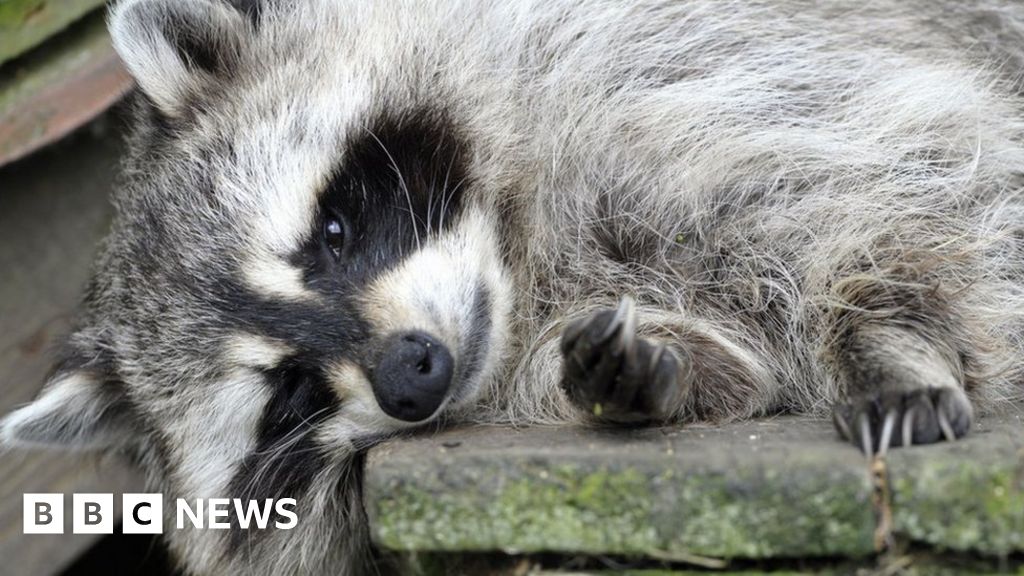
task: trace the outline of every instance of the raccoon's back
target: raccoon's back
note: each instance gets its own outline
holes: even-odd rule
[[[586,279],[611,262],[633,262],[649,267],[716,249],[707,243],[732,230],[734,244],[752,244],[767,257],[790,257],[792,244],[870,237],[920,220],[920,214],[943,214],[969,228],[991,217],[1007,223],[1019,212],[1012,192],[1020,182],[1022,118],[1014,68],[1023,52],[1024,9],[994,2],[967,8],[950,3],[876,2],[869,7],[825,8],[806,3],[639,2],[535,7],[526,33],[520,34],[518,101],[524,133],[523,188],[536,193],[529,205],[534,260],[549,276],[567,272]]]

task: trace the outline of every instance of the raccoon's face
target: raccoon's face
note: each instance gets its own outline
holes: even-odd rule
[[[290,463],[348,449],[360,439],[418,425],[471,406],[485,382],[496,375],[505,344],[511,302],[500,255],[495,213],[481,191],[471,136],[425,77],[407,73],[402,64],[359,53],[359,39],[337,32],[345,16],[336,8],[323,14],[246,11],[220,0],[137,0],[120,3],[111,22],[115,45],[140,86],[141,104],[123,189],[117,194],[118,218],[90,288],[83,320],[41,400],[9,417],[3,430],[8,439],[98,445],[125,440],[141,428],[160,446],[160,464],[191,493],[250,489],[270,467],[263,460],[299,438],[306,449],[287,451]],[[315,31],[282,22],[318,23]],[[311,10],[312,3],[279,10]]]

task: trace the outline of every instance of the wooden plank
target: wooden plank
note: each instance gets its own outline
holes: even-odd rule
[[[839,441],[830,422],[789,416],[717,426],[620,429],[470,427],[429,436],[395,439],[369,450],[363,481],[365,506],[374,540],[385,549],[416,552],[471,552],[500,551],[628,556],[658,559],[703,559],[707,567],[721,567],[728,558],[831,557],[864,557],[873,553],[876,522],[871,504],[874,490],[865,458],[852,446]]]
[[[105,0],[0,0],[0,64],[9,60],[40,44],[89,12],[102,5]]]
[[[95,117],[122,97],[132,87],[133,82],[121,63],[111,44],[102,13],[97,11],[61,35],[26,57],[10,63],[0,69],[0,167],[59,139]]]
[[[120,136],[107,128],[112,122],[101,122],[30,158],[0,170],[0,270],[4,270],[4,281],[0,283],[0,415],[35,397],[52,362],[50,350],[68,326],[90,268],[96,244],[108,228],[112,211],[107,198],[120,154]],[[22,494],[33,492],[119,492],[141,488],[138,476],[116,460],[100,460],[93,457],[75,457],[59,452],[0,452],[0,559],[0,576],[23,574],[54,574],[94,542],[97,537],[80,535],[36,535],[22,535]]]

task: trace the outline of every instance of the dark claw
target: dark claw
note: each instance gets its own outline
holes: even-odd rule
[[[952,441],[964,436],[969,432],[973,410],[963,390],[950,388],[926,388],[905,392],[890,392],[864,396],[837,403],[833,409],[833,421],[840,436],[858,447],[868,456],[885,454],[889,448],[917,444],[930,444],[941,440]]]
[[[680,362],[675,353],[662,344],[657,344],[636,335],[636,315],[632,299],[624,298],[617,309],[604,310],[569,325],[562,334],[561,348],[564,355],[564,372],[562,384],[570,399],[577,405],[606,419],[624,422],[665,418],[673,412],[682,400],[683,390],[680,377]]]

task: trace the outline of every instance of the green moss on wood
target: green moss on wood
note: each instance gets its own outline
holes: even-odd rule
[[[12,28],[16,26],[24,25],[26,20],[30,19],[32,15],[37,13],[45,7],[46,0],[5,0],[0,3],[0,27]]]
[[[897,474],[892,480],[895,529],[900,535],[951,550],[980,552],[985,554],[1004,555],[1024,550],[1024,479],[1020,462],[1011,455],[995,462],[968,458],[915,460],[914,465],[897,468]]]
[[[375,537],[385,547],[397,550],[507,551],[514,552],[565,551],[666,557],[693,555],[759,558],[780,556],[861,555],[872,553],[873,516],[869,502],[869,488],[862,479],[821,471],[796,481],[756,470],[730,474],[680,472],[607,467],[595,469],[577,465],[563,465],[551,468],[523,463],[517,466],[477,466],[439,484],[434,479],[393,477],[372,497]]]
[[[42,43],[91,11],[103,5],[104,0],[1,0],[0,5],[0,64],[11,59]]]
[[[101,58],[112,52],[103,14],[94,14],[87,17],[70,32],[47,44],[45,48],[32,54],[29,58],[12,63],[5,68],[9,75],[0,75],[0,116],[16,109],[26,101],[32,99],[41,91],[60,82],[91,60]]]
[[[655,547],[657,539],[652,526],[643,526],[650,514],[650,502],[645,481],[636,471],[627,470],[616,473],[603,471],[582,475],[568,466],[554,471],[533,470],[533,478],[510,479],[495,493],[486,495],[486,504],[471,492],[441,494],[425,491],[410,483],[396,485],[391,495],[379,502],[378,517],[386,520],[377,532],[381,542],[393,549],[478,550],[539,551],[549,549],[554,542],[572,549],[603,550],[622,552]]]
[[[367,466],[365,501],[373,536],[382,547],[398,551],[441,554],[491,551],[610,555],[674,562],[741,559],[757,559],[784,568],[786,558],[830,558],[847,562],[875,562],[874,538],[881,518],[876,517],[868,464],[856,450],[836,442],[827,423],[790,420],[769,425],[750,423],[673,432],[639,431],[617,434],[589,431],[476,429],[390,443],[372,451]],[[953,560],[978,559],[982,563],[946,573],[981,573],[1008,569],[1007,559],[1024,552],[1024,430],[1018,417],[984,419],[965,441],[891,451],[887,459],[892,534],[897,545],[925,543],[912,549],[943,558],[936,564],[907,567],[906,574],[937,574]]]

